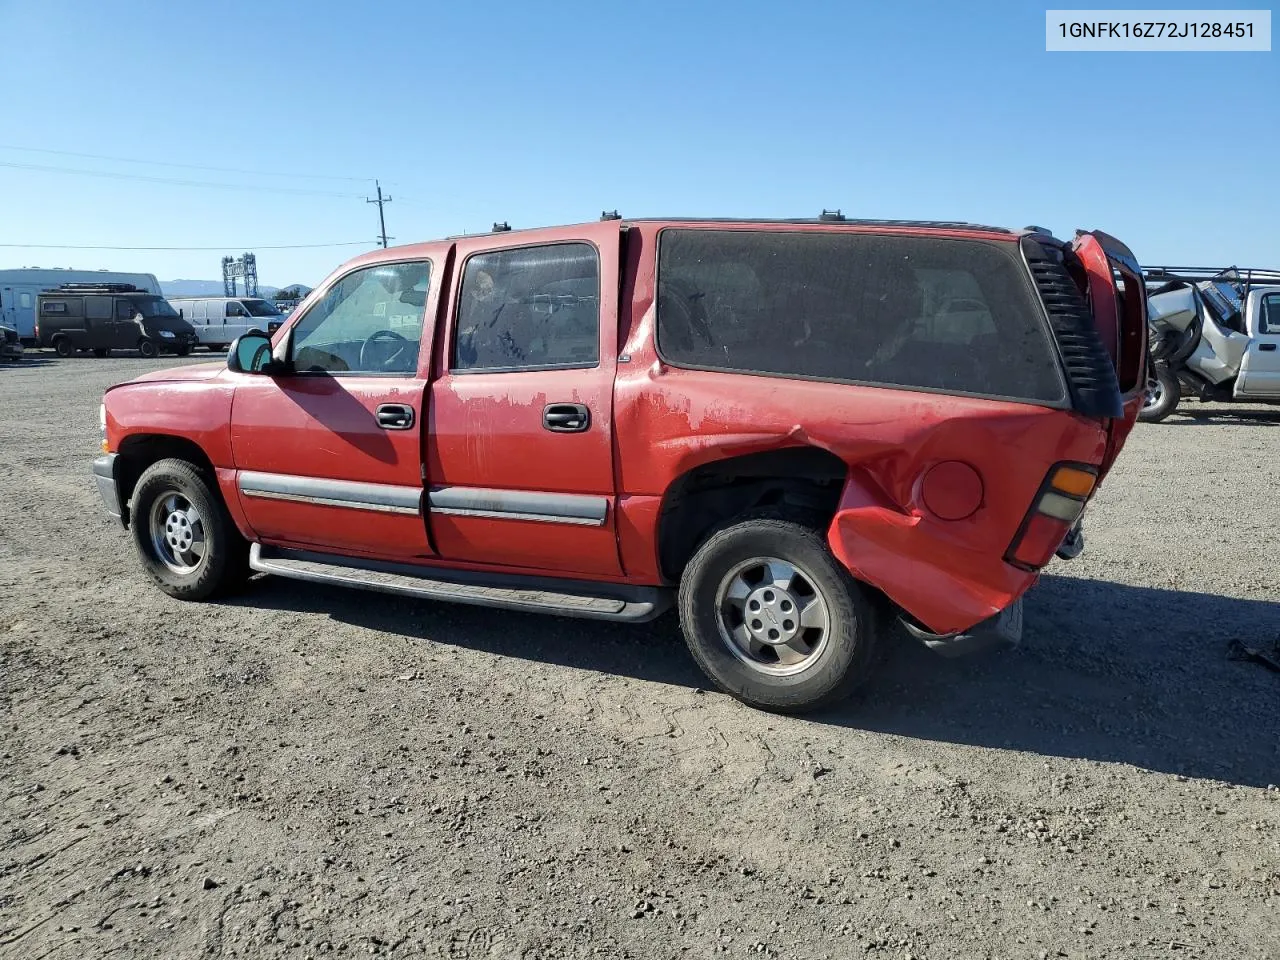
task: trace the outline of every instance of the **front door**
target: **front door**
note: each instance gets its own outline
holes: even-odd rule
[[[400,560],[433,556],[423,516],[422,443],[431,326],[423,324],[424,315],[434,316],[432,261],[418,259],[358,267],[334,279],[291,327],[293,372],[283,375],[243,374],[238,377],[232,408],[232,447],[241,505],[257,538],[273,543]]]
[[[1256,326],[1242,361],[1235,396],[1241,399],[1261,398],[1272,399],[1280,398],[1280,293],[1266,293],[1260,297],[1257,306]]]
[[[616,365],[620,230],[616,220],[584,226],[570,236],[557,229],[554,241],[539,242],[529,235],[495,235],[458,242],[454,262],[458,265],[444,342],[438,353],[438,377],[432,384],[427,470],[432,537],[440,556],[452,560],[600,577],[621,575],[617,543],[612,446],[612,392]]]

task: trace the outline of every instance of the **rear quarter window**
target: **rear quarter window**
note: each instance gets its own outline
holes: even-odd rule
[[[1049,403],[1063,401],[1065,388],[1041,307],[1015,247],[990,241],[820,232],[667,229],[660,236],[658,276],[658,346],[662,357],[673,365],[800,378],[876,384]]]

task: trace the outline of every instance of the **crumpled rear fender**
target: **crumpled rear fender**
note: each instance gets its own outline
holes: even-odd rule
[[[933,632],[943,634],[961,632],[1002,611],[1034,584],[1038,575],[1012,567],[1000,556],[968,545],[962,534],[921,512],[907,512],[892,502],[867,473],[855,469],[850,473],[827,535],[830,549],[855,578],[874,587]]]

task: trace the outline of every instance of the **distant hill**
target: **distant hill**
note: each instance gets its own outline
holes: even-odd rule
[[[165,297],[219,297],[225,295],[222,281],[179,279],[168,281],[160,281],[161,291]],[[260,284],[258,288],[258,296],[266,298],[272,297],[280,288]],[[243,295],[243,282],[238,283],[238,288]]]

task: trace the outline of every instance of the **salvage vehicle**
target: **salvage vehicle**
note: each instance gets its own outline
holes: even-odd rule
[[[1202,402],[1280,403],[1280,271],[1231,268],[1218,269],[1163,267],[1147,267],[1143,276],[1149,287],[1150,365],[1146,398],[1139,419],[1157,423],[1172,414],[1185,396],[1194,396]]]
[[[163,352],[186,356],[199,342],[196,332],[164,298],[124,283],[68,283],[39,293],[36,299],[36,339],[39,347],[52,347],[59,356],[70,357],[80,350],[91,350],[96,357],[105,357],[114,349],[137,350],[142,357],[153,358]]]
[[[1078,519],[1122,448],[1144,398],[1146,345],[1145,298],[1123,295],[1116,277],[1140,284],[1140,268],[1125,245],[1096,230],[1063,242],[1039,228],[1016,230],[943,222],[857,221],[826,211],[820,219],[780,221],[626,220],[611,214],[583,225],[473,235],[371,252],[337,269],[272,336],[248,333],[234,344],[225,362],[150,373],[108,390],[101,409],[104,452],[92,469],[107,510],[130,530],[144,569],[169,596],[202,601],[235,589],[250,572],[514,610],[638,622],[675,606],[691,655],[718,687],[758,708],[797,712],[837,701],[865,682],[886,637],[907,634],[946,654],[1020,640],[1023,595],[1057,551],[1078,551]]]

